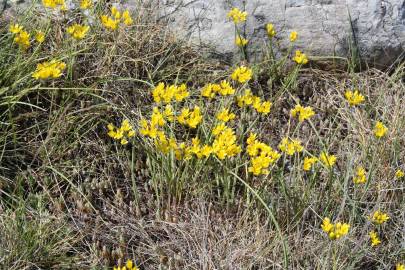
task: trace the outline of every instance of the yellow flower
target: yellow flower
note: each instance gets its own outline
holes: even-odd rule
[[[257,176],[262,174],[266,176],[269,172],[268,167],[273,164],[279,159],[281,155],[277,151],[273,150],[270,146],[265,144],[261,142],[256,139],[256,134],[251,133],[247,141],[248,146],[246,150],[251,159],[251,165],[247,170]]]
[[[124,145],[128,144],[128,140],[126,138],[122,138],[124,139],[121,139],[120,143],[123,145]]]
[[[173,122],[174,120],[174,113],[171,105],[167,104],[163,113],[163,115],[169,122]]]
[[[268,101],[266,101],[261,103],[256,107],[255,108],[257,112],[262,114],[265,115],[269,113],[270,113],[270,108],[271,110],[272,103]]]
[[[371,246],[373,247],[379,245],[381,242],[379,238],[377,233],[375,231],[371,231],[370,233],[369,231],[369,234],[371,242]]]
[[[185,125],[193,129],[197,127],[202,121],[201,109],[197,106],[195,106],[193,111],[191,111],[187,108],[184,108],[181,112],[180,116],[178,116],[177,120],[178,120],[180,124]]]
[[[309,171],[313,165],[314,164],[319,160],[315,157],[305,157],[304,159],[303,166],[303,170],[305,171]]]
[[[241,67],[236,68],[230,77],[234,80],[239,82],[240,83],[244,83],[248,81],[252,78],[252,71],[251,69],[244,66],[239,66]]]
[[[237,103],[239,107],[247,106],[251,105],[256,97],[253,95],[252,94],[250,89],[246,89],[244,95],[242,96],[238,96],[237,99]]]
[[[382,122],[378,121],[377,121],[374,128],[374,133],[377,138],[380,138],[384,136],[388,130],[388,129]]]
[[[308,106],[309,107],[302,107],[301,105],[297,104],[294,109],[291,110],[291,114],[294,118],[295,117],[298,115],[299,115],[299,121],[302,122],[306,120],[311,118],[315,114],[312,108]]]
[[[222,160],[228,157],[233,157],[241,152],[241,148],[236,142],[237,138],[234,132],[230,127],[226,127],[224,123],[219,124],[213,129],[212,133],[215,137],[215,139],[211,146],[212,154],[217,156],[218,158]]]
[[[111,9],[111,13],[114,18],[118,20],[121,18],[121,14],[116,7],[117,6],[112,6]]]
[[[217,114],[216,118],[220,121],[227,122],[231,120],[235,119],[236,115],[234,113],[230,113],[229,110],[229,108],[224,108]]]
[[[405,173],[400,169],[398,169],[395,174],[395,176],[398,180],[399,179],[405,176]]]
[[[141,119],[140,122],[140,127],[141,125],[139,132],[144,136],[149,137],[154,139],[162,132],[158,130],[156,125],[151,124],[150,125],[146,119]]]
[[[81,0],[80,4],[80,8],[83,9],[88,9],[92,7],[92,0]]]
[[[64,4],[62,6],[61,4],[60,10],[64,12],[68,10],[67,6],[68,5]]]
[[[325,152],[322,152],[320,155],[319,159],[326,167],[331,168],[335,163],[337,159],[334,155],[330,155]]]
[[[165,84],[161,82],[152,90],[152,94],[154,101],[154,102],[159,103],[163,102],[167,104],[175,100],[179,102],[182,101],[189,96],[189,92],[187,91],[187,87],[185,84],[179,85],[181,86],[171,85],[165,86]]]
[[[278,147],[281,151],[286,153],[288,155],[293,155],[298,152],[302,152],[303,150],[304,149],[299,140],[291,140],[287,138],[283,138],[281,142]]]
[[[233,88],[232,87],[228,81],[224,80],[222,81],[221,81],[219,85],[214,85],[214,91],[218,93],[223,96],[233,95],[235,93],[235,89]]]
[[[66,5],[65,4],[64,0],[42,0],[43,5],[46,7],[51,8],[55,8],[59,6],[60,8],[64,8],[62,7]]]
[[[270,23],[269,22],[266,26],[266,30],[269,37],[270,38],[274,37],[276,34],[276,32],[274,28],[274,25]]]
[[[216,94],[219,94],[223,96],[235,94],[235,89],[233,89],[229,83],[225,80],[224,80],[219,84],[209,84],[205,85],[201,92],[201,95],[210,99],[214,98]]]
[[[182,85],[176,87],[174,93],[175,100],[178,102],[180,102],[187,98],[189,95],[189,91],[188,93],[186,84],[182,84]]]
[[[106,15],[101,15],[101,21],[105,28],[112,30],[116,30],[118,27],[120,21],[116,19],[114,19]]]
[[[338,222],[334,224],[332,224],[329,218],[325,217],[323,220],[323,224],[321,226],[322,230],[326,233],[327,233],[330,239],[332,240],[336,240],[344,236],[349,233],[350,225],[346,223],[344,223]]]
[[[201,152],[200,140],[197,137],[192,139],[192,145],[187,149],[187,153],[188,152],[195,155],[198,159],[201,159],[203,156]]]
[[[405,270],[405,265],[400,263],[396,264],[396,270]]]
[[[29,48],[31,44],[30,39],[30,34],[27,32],[23,30],[22,30],[18,32],[14,38],[14,42],[18,44],[21,48],[26,50],[27,49]]]
[[[243,47],[247,45],[248,44],[248,40],[238,35],[235,40],[235,44],[240,47]]]
[[[55,60],[50,61],[52,62],[46,62],[40,63],[38,64],[36,69],[32,76],[33,78],[37,79],[58,78],[62,75],[62,71],[66,68],[66,64],[63,62]]]
[[[211,99],[215,97],[214,84],[210,84],[212,83],[205,85],[202,90],[201,93],[202,96]]]
[[[271,109],[272,103],[268,101],[261,102],[261,98],[254,95],[253,96],[250,89],[246,89],[244,95],[242,96],[238,96],[237,99],[237,103],[239,107],[247,106],[252,105],[255,110],[259,113],[260,113],[264,115],[269,114]]]
[[[227,128],[225,124],[223,123],[218,124],[217,127],[216,125],[212,131],[212,133],[214,136],[218,136],[220,134]]]
[[[107,135],[112,138],[116,140],[119,140],[122,145],[125,145],[129,143],[128,139],[134,136],[135,132],[130,124],[129,120],[125,119],[121,122],[121,127],[116,127],[112,124],[111,123],[107,125],[108,132]]]
[[[333,225],[328,217],[326,217],[323,219],[323,223],[322,223],[321,227],[324,232],[328,233],[333,230]]]
[[[165,122],[163,114],[161,113],[157,107],[154,107],[152,111],[151,121],[151,125],[156,126],[160,126],[160,127],[164,126],[166,122]]]
[[[128,10],[125,10],[122,15],[123,23],[128,26],[133,24],[133,19],[132,19]]]
[[[300,50],[296,50],[295,55],[293,59],[297,64],[302,64],[304,65],[308,63],[308,59],[306,55],[307,54],[302,53]]]
[[[390,216],[389,218],[388,214],[382,212],[378,210],[375,212],[374,212],[371,219],[372,221],[373,222],[377,224],[382,224],[389,220]]]
[[[290,40],[291,42],[295,42],[297,38],[298,34],[296,31],[294,31],[290,33]]]
[[[243,12],[237,8],[235,7],[231,9],[232,10],[228,12],[227,17],[232,19],[235,24],[238,24],[242,22],[246,21],[247,17],[247,12]]]
[[[356,176],[353,177],[353,182],[356,184],[364,184],[366,181],[366,170],[362,167],[358,167],[356,171]]]
[[[35,38],[38,43],[40,43],[44,42],[45,38],[45,34],[40,30],[37,30],[36,33]]]
[[[360,104],[364,102],[365,98],[362,94],[360,94],[358,90],[353,91],[347,90],[345,93],[345,97],[346,99],[349,103],[349,105],[354,106]]]
[[[77,24],[75,24],[67,28],[67,32],[74,38],[78,40],[83,39],[86,35],[90,28],[89,26]]]
[[[20,33],[23,29],[23,26],[22,26],[18,24],[12,24],[14,25],[10,25],[9,30],[11,33],[16,34]]]
[[[113,270],[139,270],[139,268],[133,264],[132,260],[128,260],[125,265],[125,266],[122,267],[118,266],[113,268]]]
[[[155,144],[157,149],[161,151],[164,154],[166,154],[172,151],[176,151],[178,148],[175,138],[173,138],[167,139],[167,138],[163,132],[159,132],[157,136],[154,141]]]

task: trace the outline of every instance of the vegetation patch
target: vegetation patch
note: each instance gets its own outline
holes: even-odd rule
[[[353,59],[342,59],[347,62],[346,69],[318,70],[307,53],[294,49],[300,34],[292,30],[286,38],[270,23],[265,26],[268,36],[258,61],[250,61],[249,40],[243,30],[249,12],[233,8],[226,17],[235,27],[235,45],[239,52],[236,65],[210,58],[205,51],[188,45],[168,30],[167,23],[157,21],[155,12],[142,3],[132,10],[108,1],[77,0],[71,7],[62,0],[43,0],[26,11],[0,22],[0,269],[330,269],[404,269],[404,186],[405,157],[404,64],[389,73],[373,69],[356,70]],[[285,51],[279,50],[278,43],[287,38],[291,46]]]

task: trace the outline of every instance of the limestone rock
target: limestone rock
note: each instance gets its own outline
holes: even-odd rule
[[[405,43],[405,0],[244,0],[235,0],[231,1],[221,0],[165,0],[159,2],[163,13],[174,21],[177,29],[197,43],[211,45],[220,52],[227,54],[235,52],[234,37],[234,26],[226,17],[228,11],[235,6],[245,10],[250,14],[245,29],[247,36],[251,41],[254,49],[261,46],[266,38],[265,24],[270,22],[274,24],[278,33],[278,37],[284,46],[288,46],[288,37],[290,32],[294,30],[300,34],[295,46],[313,56],[348,56],[353,45],[357,46],[361,59],[371,64],[382,67],[387,66],[400,57],[404,57]]]
[[[176,32],[184,37],[189,37],[194,43],[208,45],[224,55],[232,56],[236,49],[234,43],[234,25],[225,17],[232,7],[238,7],[247,11],[249,15],[244,31],[250,40],[251,52],[258,51],[266,40],[265,23],[273,23],[277,31],[277,38],[285,49],[288,45],[288,36],[291,31],[298,31],[299,37],[294,46],[312,56],[339,56],[346,57],[350,54],[351,48],[357,48],[362,60],[374,66],[386,67],[398,59],[404,59],[405,53],[405,0],[144,0],[140,2],[136,0],[125,0],[125,5],[137,11],[140,3],[149,8],[159,10],[162,19],[168,19]],[[0,11],[9,8],[19,10],[33,2],[26,0],[0,0]]]

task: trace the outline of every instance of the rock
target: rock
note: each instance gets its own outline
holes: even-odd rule
[[[163,13],[175,22],[176,29],[198,44],[208,44],[220,52],[228,55],[235,52],[234,37],[234,26],[226,17],[228,11],[235,6],[243,9],[244,4],[249,15],[245,30],[254,51],[263,44],[266,39],[265,24],[270,22],[274,24],[277,31],[277,37],[284,48],[288,47],[289,41],[289,33],[294,30],[298,32],[299,36],[295,44],[296,48],[306,52],[312,56],[338,56],[347,57],[351,52],[350,48],[357,47],[361,59],[369,64],[379,67],[385,67],[391,64],[400,57],[404,57],[405,41],[405,0],[399,0],[244,0],[227,1],[223,0],[165,0],[160,2],[160,7]]]
[[[250,53],[255,56],[266,40],[265,23],[273,23],[277,31],[277,38],[284,49],[289,46],[289,33],[296,30],[299,35],[294,47],[301,50],[312,56],[338,56],[345,57],[349,56],[353,48],[357,48],[361,59],[371,65],[379,67],[387,67],[398,59],[405,58],[405,0],[145,0],[141,3],[149,8],[159,10],[161,15],[161,19],[169,19],[170,24],[180,36],[190,38],[195,44],[208,45],[220,53],[231,58],[236,51],[234,43],[234,25],[226,17],[229,10],[235,6],[245,10],[250,14],[244,30],[250,42]],[[18,10],[28,6],[31,1],[17,0],[0,0],[0,11],[7,8]],[[131,7],[136,11],[140,7],[132,0],[127,0],[125,5]]]

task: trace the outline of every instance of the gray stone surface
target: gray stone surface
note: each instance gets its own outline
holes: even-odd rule
[[[405,0],[141,0],[118,1],[138,9],[140,2],[152,8],[159,10],[162,18],[169,19],[178,34],[184,37],[189,37],[194,43],[208,45],[220,52],[229,56],[236,51],[234,43],[234,26],[226,17],[228,11],[235,6],[242,9],[245,2],[245,8],[249,15],[245,30],[250,42],[251,50],[254,51],[261,47],[266,39],[265,24],[270,22],[275,25],[278,39],[284,48],[288,46],[288,37],[290,32],[294,30],[300,34],[295,46],[313,56],[348,56],[351,40],[355,41],[362,59],[368,63],[383,67],[389,65],[400,56],[404,56],[405,44]],[[32,3],[32,1],[14,0],[7,0],[11,7],[15,8],[17,2],[24,3]],[[6,0],[0,0],[0,10],[5,6]]]
[[[211,45],[221,52],[230,53],[235,51],[233,31],[235,26],[225,17],[227,13],[233,5],[242,9],[245,3],[249,16],[246,27],[246,32],[254,47],[260,47],[265,39],[265,32],[264,25],[269,22],[274,24],[278,33],[278,37],[286,48],[290,31],[295,30],[300,34],[296,44],[297,48],[316,56],[345,56],[349,55],[350,40],[355,40],[362,59],[368,63],[386,67],[399,57],[404,54],[405,44],[405,0],[246,0],[235,0],[231,1],[221,0],[160,0],[161,9],[169,14],[176,10],[171,16],[182,33],[190,35],[193,41]]]

